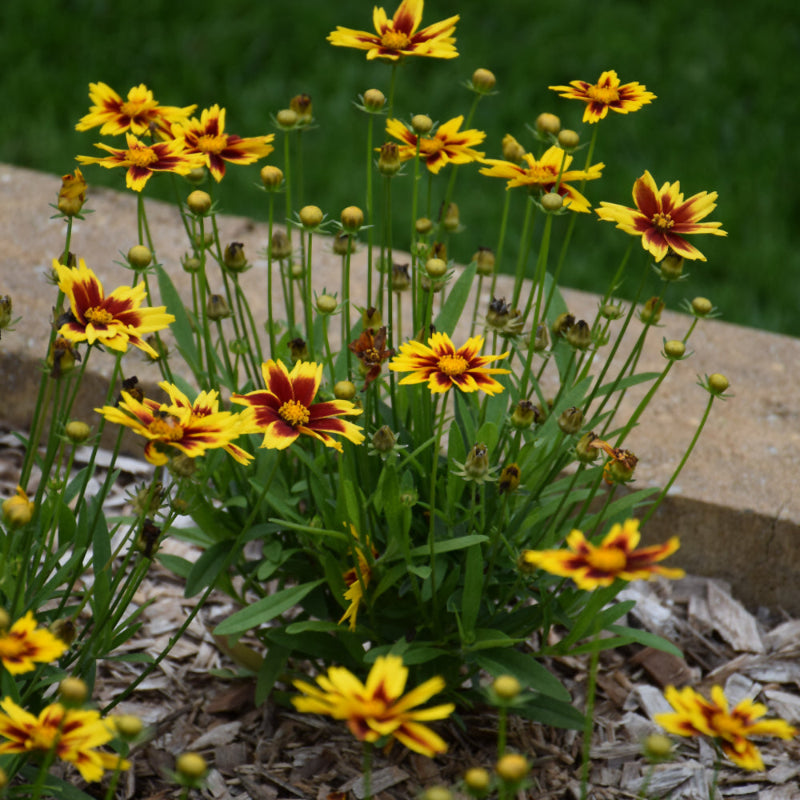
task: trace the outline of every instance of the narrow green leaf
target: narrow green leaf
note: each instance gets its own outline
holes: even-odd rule
[[[194,564],[187,578],[184,593],[185,598],[192,597],[214,583],[226,565],[227,557],[230,552],[231,544],[228,540],[216,544],[205,551]]]
[[[197,373],[198,357],[190,319],[187,313],[181,297],[168,275],[161,265],[155,265],[161,299],[164,303],[168,312],[175,316],[175,321],[171,324],[170,329],[182,354],[193,373]]]
[[[435,330],[450,334],[454,331],[468,299],[474,280],[477,265],[473,263],[465,269],[448,291],[444,306],[435,321]],[[457,347],[461,343],[456,343]]]
[[[477,534],[471,534],[465,536],[453,538],[449,540],[436,542],[434,545],[434,553],[439,554],[467,548],[473,545],[488,541],[488,536]],[[427,545],[423,545],[412,550],[411,553],[412,557],[428,555],[430,551]]]

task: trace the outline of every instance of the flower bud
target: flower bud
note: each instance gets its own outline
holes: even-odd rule
[[[664,354],[668,359],[675,360],[681,359],[685,354],[685,343],[679,340],[670,340],[664,342]]]
[[[580,139],[579,135],[576,131],[568,129],[563,129],[557,134],[558,143],[561,148],[565,150],[573,150],[578,146]]]
[[[296,113],[297,117],[297,124],[304,125],[309,123],[313,120],[312,104],[311,97],[307,94],[303,93],[293,97],[290,102],[290,109]]]
[[[391,290],[398,292],[409,290],[411,283],[410,268],[410,264],[393,264],[391,278]]]
[[[642,744],[642,749],[645,756],[650,762],[661,762],[671,760],[673,753],[673,745],[671,740],[666,736],[662,734],[651,734],[645,738]]]
[[[436,241],[432,243],[429,254],[429,258],[438,258],[447,261],[447,247],[446,242]]]
[[[179,478],[190,478],[194,476],[197,470],[197,466],[195,458],[188,456],[182,452],[170,458],[168,468],[173,475]],[[158,534],[160,537],[160,529]]]
[[[471,259],[476,263],[476,271],[479,276],[490,276],[494,273],[495,263],[495,253],[491,248],[480,246]]]
[[[474,71],[471,80],[471,85],[474,90],[481,94],[486,94],[492,91],[496,84],[496,77],[490,70],[483,68],[479,68]]]
[[[606,319],[611,320],[615,320],[620,318],[624,315],[624,310],[621,304],[617,304],[612,302],[606,302],[600,309],[600,315]]]
[[[232,314],[231,310],[227,303],[226,299],[221,294],[212,294],[208,296],[206,313],[209,319],[213,321],[218,321],[230,317]]]
[[[542,352],[549,346],[549,336],[546,323],[540,322],[538,324],[535,332],[531,338],[531,345],[535,352]]]
[[[127,741],[131,741],[137,738],[141,733],[144,727],[141,719],[135,715],[129,714],[124,714],[113,717],[114,728],[119,734],[121,738]]]
[[[382,326],[382,316],[379,309],[371,306],[363,310],[362,315],[362,321],[364,330],[369,328],[378,329]]]
[[[77,630],[75,624],[71,618],[61,618],[53,622],[50,626],[50,632],[57,638],[68,646],[71,646],[77,637]]]
[[[202,262],[199,258],[185,254],[181,260],[181,264],[185,272],[190,273],[196,273],[202,268]]]
[[[511,308],[504,298],[493,298],[490,302],[488,311],[486,317],[486,322],[489,327],[498,330],[503,330],[509,322],[511,312]]]
[[[371,442],[372,447],[379,453],[388,453],[392,451],[396,444],[396,436],[386,424],[376,431],[373,435]]]
[[[435,279],[439,279],[445,276],[447,272],[447,264],[442,258],[431,258],[426,261],[425,269],[429,277]]]
[[[664,280],[671,281],[679,279],[683,273],[684,262],[684,258],[671,251],[659,262],[658,266],[661,276]]]
[[[138,270],[147,268],[152,263],[152,253],[149,248],[143,245],[135,245],[129,249],[127,256],[128,261],[131,267]]]
[[[541,205],[544,210],[551,213],[559,211],[563,206],[563,197],[557,192],[548,192],[541,197],[540,200]]]
[[[584,423],[584,414],[582,410],[576,407],[570,407],[561,413],[558,418],[558,425],[562,432],[568,435],[576,434],[580,430]]]
[[[725,376],[719,373],[712,373],[708,378],[707,384],[710,391],[716,395],[722,395],[729,387],[729,381]]]
[[[710,300],[704,297],[697,297],[692,300],[691,304],[693,312],[699,317],[707,316],[713,309],[713,305]]]
[[[605,482],[609,484],[618,484],[630,482],[632,480],[636,465],[638,464],[638,458],[630,451],[618,448],[613,451],[613,457],[604,465],[603,475]]]
[[[86,200],[86,191],[87,185],[79,168],[75,168],[74,174],[67,174],[62,176],[62,185],[58,195],[57,208],[64,216],[73,217],[79,214]]]
[[[188,174],[184,176],[189,183],[195,186],[198,186],[205,182],[207,175],[207,170],[205,166],[192,168]]]
[[[415,230],[418,234],[423,236],[429,234],[433,227],[432,221],[426,217],[422,217],[417,219],[415,223]]]
[[[568,312],[562,312],[553,323],[551,328],[553,336],[556,337],[564,336],[575,323],[575,317]]]
[[[560,118],[552,113],[542,112],[536,117],[535,125],[538,131],[543,134],[550,134],[554,136],[558,135],[561,129],[561,123]]]
[[[88,688],[85,682],[79,678],[73,677],[66,677],[59,684],[59,693],[60,697],[67,705],[78,706],[86,702],[88,695]]]
[[[7,295],[0,296],[0,332],[10,326],[12,319],[12,315],[13,305],[11,297]]]
[[[575,447],[575,453],[578,460],[584,463],[590,463],[597,459],[600,451],[598,447],[593,444],[597,436],[592,432],[588,432],[580,438]]]
[[[287,258],[291,256],[292,250],[291,241],[284,231],[279,230],[273,232],[271,241],[270,254],[272,258],[280,260]]]
[[[491,784],[491,777],[489,773],[485,768],[475,767],[469,769],[464,775],[464,783],[468,791],[475,797],[484,797],[489,791]]]
[[[187,752],[180,755],[176,762],[176,770],[182,777],[190,781],[198,781],[206,774],[208,767],[204,758],[199,754],[192,752]]]
[[[464,466],[464,470],[467,478],[480,482],[486,479],[489,473],[489,466],[488,449],[485,444],[480,443],[473,446],[467,456]]]
[[[429,116],[423,114],[419,114],[412,117],[411,126],[414,132],[419,135],[423,135],[429,133],[433,126],[433,122]]]
[[[76,362],[81,360],[80,356],[72,342],[59,334],[54,341],[47,358],[47,364],[51,369],[50,375],[54,378],[59,378],[65,374],[69,373],[74,367]]]
[[[516,698],[520,693],[522,688],[517,678],[511,675],[501,675],[496,678],[491,686],[494,692],[501,701],[507,702]]]
[[[260,176],[263,186],[270,191],[274,191],[280,188],[284,179],[284,175],[282,170],[276,166],[266,165],[260,170]]]
[[[425,790],[422,795],[422,800],[452,800],[452,794],[446,787],[440,786],[434,786],[436,787],[431,787]]]
[[[0,633],[4,633],[8,629],[11,624],[11,620],[9,615],[6,609],[0,606]]]
[[[306,341],[299,337],[288,341],[288,345],[290,352],[290,356],[293,363],[298,361],[307,360],[308,356],[308,349]]]
[[[639,313],[639,318],[644,324],[655,325],[660,321],[661,314],[666,304],[657,297],[652,297],[645,302]]]
[[[285,130],[290,130],[298,124],[298,115],[293,109],[290,108],[286,109],[282,109],[277,112],[275,119],[279,127]]]
[[[4,790],[8,784],[8,775],[4,769],[0,768],[0,791]]]
[[[332,314],[338,307],[338,303],[335,297],[328,294],[324,293],[317,296],[316,301],[317,310],[322,314],[327,315]]]
[[[195,190],[188,195],[187,202],[187,206],[192,213],[200,216],[207,214],[211,207],[212,203],[211,197],[207,192],[200,190]]]
[[[496,772],[499,778],[508,784],[516,784],[522,781],[528,773],[529,767],[527,760],[521,754],[508,753],[500,758],[496,765]]]
[[[504,467],[500,475],[498,482],[498,491],[500,494],[513,493],[518,489],[520,483],[521,475],[519,465],[515,463],[511,463]]]
[[[517,429],[525,429],[538,422],[537,407],[529,400],[524,399],[519,401],[511,415],[510,421],[513,427]]]
[[[305,272],[305,268],[303,264],[299,262],[295,262],[291,264],[290,271],[290,275],[291,279],[296,280],[302,280],[304,276]]]
[[[522,161],[526,152],[523,146],[510,134],[506,134],[502,140],[502,150],[503,158],[514,163],[518,163]]]
[[[318,206],[312,205],[302,207],[299,212],[299,217],[301,224],[307,228],[316,228],[322,223],[324,216],[322,211]]]
[[[378,161],[378,168],[381,173],[386,176],[393,176],[399,171],[402,165],[399,155],[399,149],[397,144],[393,142],[386,142],[380,149],[380,153]]]
[[[77,420],[72,420],[65,425],[65,433],[66,435],[72,443],[77,444],[84,443],[91,433],[91,429],[89,425],[84,422]]]
[[[353,236],[344,231],[340,231],[334,234],[332,244],[332,249],[333,253],[339,256],[345,256],[354,252],[355,248],[353,242]]]
[[[448,205],[445,212],[442,223],[445,230],[450,233],[455,232],[460,228],[460,220],[459,209],[457,204],[451,202]]]
[[[341,213],[341,222],[344,229],[350,233],[354,233],[358,231],[364,223],[364,213],[358,206],[347,206]]]
[[[383,92],[377,89],[368,89],[363,96],[363,104],[367,111],[375,113],[381,110],[384,106],[386,102],[386,98]]]
[[[578,350],[585,350],[591,346],[592,342],[592,334],[591,329],[587,322],[583,320],[578,320],[575,324],[570,327],[566,334],[566,340],[572,347]]]
[[[351,381],[347,380],[343,380],[336,383],[333,389],[335,398],[338,400],[351,400],[355,397],[357,390],[355,384]]]
[[[247,259],[244,250],[244,245],[239,242],[231,242],[226,248],[224,252],[223,261],[226,268],[232,272],[239,273],[246,271],[248,267]]]

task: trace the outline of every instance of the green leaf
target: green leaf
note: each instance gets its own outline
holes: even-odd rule
[[[467,548],[473,545],[488,541],[488,536],[477,534],[471,534],[449,540],[436,542],[433,549],[435,554],[439,554]],[[431,549],[426,545],[412,549],[411,556],[413,557],[429,555]]]
[[[257,627],[264,623],[269,621],[296,605],[315,588],[324,583],[324,578],[315,581],[306,583],[278,591],[274,594],[257,601],[253,604],[235,613],[215,627],[214,633],[218,635],[237,635]]]
[[[531,655],[522,653],[512,647],[477,651],[474,655],[475,662],[495,678],[504,674],[513,675],[523,686],[527,686],[542,694],[566,703],[571,701],[570,694],[558,679],[537,660]]]
[[[464,585],[462,599],[462,617],[463,635],[466,641],[473,641],[475,626],[478,617],[483,591],[483,574],[484,562],[481,544],[474,544],[467,549],[465,562],[464,577]]]
[[[190,573],[193,567],[193,563],[182,557],[165,553],[157,553],[155,557],[157,561],[174,574],[179,577],[186,579]]]
[[[217,543],[205,551],[194,564],[186,580],[184,596],[188,598],[197,594],[215,582],[227,564],[232,542],[224,541]]]
[[[284,669],[291,653],[289,648],[271,642],[266,654],[259,669],[256,682],[255,699],[255,704],[259,706],[266,702],[280,674]]]
[[[646,631],[625,626],[612,625],[607,628],[611,632],[618,635],[624,639],[626,644],[633,642],[671,654],[679,658],[684,658],[683,652],[673,644],[659,635]]]
[[[175,320],[170,326],[170,330],[174,336],[179,349],[193,373],[197,374],[199,361],[192,329],[192,325],[180,295],[176,289],[169,276],[160,264],[156,264],[155,267],[162,301],[166,305],[167,311],[175,316]]]
[[[435,330],[450,334],[454,331],[461,317],[473,284],[477,266],[474,262],[466,268],[448,291],[444,306],[434,322]]]
[[[513,710],[514,714],[554,727],[569,729],[582,730],[585,723],[584,715],[569,702],[562,701],[546,695],[538,695],[526,703],[515,706]]]

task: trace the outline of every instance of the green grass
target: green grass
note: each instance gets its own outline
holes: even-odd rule
[[[763,5],[675,0],[671,3],[499,0],[490,11],[484,1],[427,0],[423,24],[460,12],[457,34],[460,58],[450,61],[411,59],[400,72],[395,105],[401,116],[424,112],[441,121],[467,111],[472,96],[459,85],[480,65],[497,74],[499,95],[481,101],[473,125],[487,131],[486,154],[498,157],[502,134],[512,132],[526,147],[534,144],[526,128],[542,110],[560,114],[565,126],[581,129],[582,104],[558,98],[547,86],[577,79],[595,80],[604,69],[616,69],[622,80],[643,82],[659,99],[634,114],[601,121],[596,159],[606,163],[604,178],[588,187],[589,198],[629,204],[632,182],[648,168],[658,182],[678,180],[687,196],[701,190],[719,191],[719,206],[710,219],[722,221],[729,237],[695,237],[709,261],[690,265],[691,279],[680,287],[681,296],[707,295],[722,310],[724,320],[800,335],[800,225],[799,158],[791,141],[800,121],[793,67],[800,48],[800,19],[791,0],[774,0]],[[226,106],[229,131],[245,136],[272,132],[270,116],[301,91],[312,95],[318,127],[304,134],[304,202],[315,203],[336,219],[345,204],[363,204],[364,116],[351,105],[357,94],[372,86],[387,90],[390,71],[386,64],[367,64],[361,52],[328,46],[325,37],[337,25],[370,29],[372,2],[303,0],[281,3],[270,0],[180,3],[146,0],[125,4],[110,0],[32,0],[6,3],[0,13],[1,87],[5,113],[0,136],[0,160],[60,174],[74,168],[74,155],[95,152],[96,132],[78,134],[73,125],[88,109],[88,82],[104,81],[122,93],[144,81],[165,105]],[[478,245],[495,246],[504,182],[480,177],[469,165],[459,170],[456,197],[466,229],[451,247],[451,256],[466,261]],[[562,283],[602,292],[628,244],[628,237],[606,222],[582,219]],[[264,196],[252,188],[258,168],[233,168],[219,191],[224,211],[261,216]],[[123,187],[121,172],[86,167],[89,182]],[[402,208],[411,180],[397,181],[395,205]],[[519,227],[523,195],[514,202],[514,226]],[[511,247],[505,269],[512,270],[516,255]],[[447,173],[433,188],[441,194]],[[159,195],[154,180],[146,193]],[[269,160],[281,165],[278,152]]]

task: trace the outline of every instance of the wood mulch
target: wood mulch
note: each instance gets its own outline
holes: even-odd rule
[[[208,800],[347,800],[362,798],[361,748],[342,723],[296,712],[272,701],[258,708],[254,704],[254,682],[219,648],[210,631],[236,609],[227,597],[214,594],[176,646],[155,671],[114,711],[137,714],[147,725],[147,734],[131,755],[133,766],[120,780],[118,799],[167,800],[180,797],[180,790],[169,777],[177,755],[190,750],[202,753],[211,767],[205,788],[190,795]],[[602,654],[593,740],[590,798],[637,798],[648,766],[641,754],[642,738],[658,730],[651,715],[669,709],[663,698],[664,686],[689,684],[706,693],[712,684],[721,684],[732,701],[755,696],[769,707],[769,714],[800,724],[800,622],[777,610],[759,609],[754,615],[735,600],[729,586],[715,580],[690,576],[680,581],[637,582],[626,587],[619,598],[638,601],[625,622],[666,637],[686,654],[683,660],[649,648],[633,647]],[[448,754],[432,759],[419,756],[398,745],[373,759],[373,789],[378,800],[417,799],[426,787],[445,784],[459,798],[458,783],[469,766],[491,768],[496,758],[496,717],[488,707],[435,726],[449,744]],[[581,734],[512,717],[509,723],[509,748],[524,754],[532,764],[530,786],[517,797],[560,800],[579,799]],[[800,740],[758,742],[767,769],[749,774],[727,763],[719,775],[720,797],[744,800],[800,800]],[[195,599],[184,597],[181,581],[155,564],[134,603],[149,603],[140,632],[118,652],[159,654],[193,606]],[[648,796],[708,800],[715,751],[703,740],[680,740],[675,761],[657,766],[648,784]],[[121,660],[99,663],[94,697],[99,707],[113,700],[140,672],[142,665]],[[18,440],[9,432],[0,430],[0,499],[14,492],[21,458]],[[562,658],[549,663],[571,693],[577,708],[583,708],[587,675],[585,658]],[[135,459],[124,459],[122,479],[109,500],[110,515],[124,510],[127,492],[150,473],[149,465]],[[163,549],[194,560],[191,545],[170,537]],[[99,786],[85,786],[73,770],[69,779],[96,798],[105,796]]]

